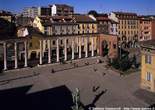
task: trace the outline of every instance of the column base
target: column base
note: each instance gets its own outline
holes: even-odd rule
[[[48,64],[51,64],[51,62],[48,62]]]
[[[29,65],[24,65],[24,68],[27,68],[28,66]]]
[[[3,69],[3,71],[7,71],[9,69]]]

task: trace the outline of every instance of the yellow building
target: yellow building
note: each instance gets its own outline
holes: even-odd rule
[[[31,58],[39,58],[40,52],[40,41],[42,41],[42,46],[43,56],[44,58],[44,55],[48,54],[48,43],[50,39],[52,57],[56,55],[57,47],[58,46],[59,44],[60,52],[60,56],[64,56],[66,52],[69,53],[71,53],[72,43],[74,39],[74,53],[77,54],[80,52],[82,54],[79,54],[79,58],[81,58],[83,54],[88,52],[88,54],[84,56],[88,57],[91,53],[92,56],[97,55],[97,39],[98,35],[97,30],[97,24],[95,20],[86,15],[78,15],[76,16],[71,17],[61,16],[41,17],[36,17],[33,22],[33,28],[31,31],[31,27],[26,28],[29,30],[23,29],[22,29],[17,33],[19,33],[20,36],[25,36],[29,33],[31,37],[28,44],[29,49],[28,56],[29,60]],[[36,30],[37,28],[40,33],[34,32],[33,32],[35,28]],[[60,41],[57,46],[57,39]],[[67,50],[64,49],[65,45],[66,43],[66,46]],[[30,34],[32,33],[36,33],[38,34]],[[94,53],[92,53],[92,50],[94,50]],[[20,35],[20,34],[24,34],[22,35]]]
[[[149,41],[145,41],[141,43],[141,58],[142,56],[141,61],[142,59],[141,64],[141,87],[144,89],[148,90],[152,92],[155,92],[155,40],[151,40]]]
[[[73,18],[78,25],[78,29],[77,27],[78,32],[78,36],[79,36],[81,37],[81,41],[80,39],[82,46],[82,51],[86,51],[86,45],[84,44],[87,44],[86,41],[85,37],[86,39],[88,36],[88,49],[89,47],[90,51],[92,50],[92,46],[91,45],[93,39],[94,43],[94,49],[96,54],[98,53],[99,55],[99,49],[97,52],[97,44],[98,46],[97,41],[98,43],[97,39],[98,35],[97,26],[97,21],[96,21],[89,16],[87,15],[74,15]],[[77,36],[76,40],[77,38],[77,42],[79,38]]]
[[[140,21],[136,13],[120,12],[112,12],[109,16],[110,19],[114,19],[113,20],[118,22],[117,29],[118,31],[119,43],[121,43],[123,47],[132,47],[136,46],[135,43],[137,43],[139,39],[140,29],[139,31],[140,25]]]

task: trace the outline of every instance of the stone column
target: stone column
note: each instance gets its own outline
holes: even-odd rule
[[[94,55],[94,38],[92,36],[92,58]]]
[[[56,43],[57,47],[56,51],[57,57],[57,62],[59,62],[59,39],[57,39]]]
[[[4,61],[4,70],[7,70],[7,45],[5,41],[3,44],[3,51],[4,59],[3,57]]]
[[[86,47],[85,56],[87,59],[88,55],[88,38],[86,37],[85,41],[86,39],[86,45],[85,43]]]
[[[64,51],[65,53],[64,58],[65,56],[64,60],[67,61],[67,39],[65,37],[65,44]]]
[[[81,38],[79,36],[79,42],[78,40],[79,46],[79,58],[81,58]]]
[[[27,67],[28,66],[27,61],[28,57],[27,59],[28,55],[27,48],[27,41],[24,42],[25,50],[25,62],[24,67]]]
[[[18,54],[17,49],[17,42],[15,42],[14,45],[14,52],[15,58],[14,56],[15,60],[15,67],[13,68],[17,69],[18,67],[18,56],[17,52]]]
[[[72,60],[74,60],[74,37],[72,40]]]
[[[43,42],[44,41],[40,40],[40,60],[39,64],[42,65],[43,61],[42,63],[43,51],[43,46],[42,48],[43,44]]]
[[[48,40],[48,63],[51,63],[51,40]]]

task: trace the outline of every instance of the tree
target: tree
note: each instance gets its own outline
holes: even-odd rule
[[[125,58],[119,59],[120,58],[113,59],[113,61],[109,64],[116,69],[118,69],[122,71],[126,71],[131,68],[132,64],[132,63],[128,57],[123,57]]]
[[[131,63],[130,59],[126,58],[124,60],[123,58],[120,62],[120,70],[122,71],[126,71],[131,68],[132,62]]]
[[[90,15],[93,15],[95,17],[99,16],[98,15],[97,11],[93,10],[91,10],[87,13]]]

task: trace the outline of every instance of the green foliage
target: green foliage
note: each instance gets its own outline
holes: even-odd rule
[[[109,64],[112,66],[116,69],[119,69],[120,68],[119,59],[117,58],[118,59],[113,59],[113,61]]]
[[[116,69],[118,69],[122,71],[126,71],[131,68],[132,64],[132,63],[128,57],[124,57],[126,58],[120,59],[119,58],[113,59],[113,61],[109,64]]]
[[[108,48],[104,48],[103,51],[103,56],[104,56],[108,55],[109,49]]]
[[[133,63],[129,60],[131,59],[126,58],[125,59],[121,59],[120,62],[120,70],[122,71],[126,71],[131,68],[132,64]]]
[[[94,15],[93,16],[97,17],[98,15],[97,11],[93,10],[91,10],[87,13],[90,15]]]

